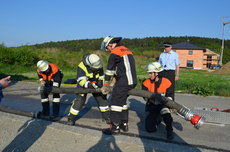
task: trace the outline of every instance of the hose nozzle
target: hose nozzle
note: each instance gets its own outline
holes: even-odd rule
[[[192,118],[191,117],[190,121],[194,126],[197,130],[198,129],[201,128],[199,127],[203,125],[205,121],[205,117],[197,115],[198,114],[194,114]]]
[[[198,129],[204,124],[205,120],[206,120],[204,116],[200,116],[196,114],[193,114],[193,112],[191,112],[191,110],[185,107],[183,107],[180,112],[182,113],[180,113],[183,117],[184,115],[185,120],[192,122],[190,123],[193,124],[196,129]]]

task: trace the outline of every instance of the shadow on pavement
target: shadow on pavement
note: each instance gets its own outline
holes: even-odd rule
[[[97,144],[94,145],[94,146],[87,150],[87,152],[96,152],[100,151],[117,152],[122,152],[122,151],[116,143],[115,140],[116,140],[114,136],[106,135],[102,133],[101,139],[99,140]],[[86,104],[82,111],[83,112],[89,112],[85,110],[84,109],[85,108],[90,110],[91,107],[98,107],[97,103],[94,97],[91,96],[88,100]],[[108,105],[110,105],[110,96],[106,97],[109,99],[107,99],[108,101]],[[92,118],[96,116],[94,111],[94,116],[92,116]],[[99,110],[98,108],[98,113],[100,113]]]
[[[18,134],[13,140],[10,144],[3,149],[3,152],[10,152],[14,151],[23,152],[30,148],[30,146],[34,144],[42,135],[46,129],[48,125],[49,125],[53,122],[49,121],[42,121],[38,119],[32,119],[30,120],[29,120],[22,126],[18,129]]]
[[[94,146],[87,150],[87,152],[97,152],[101,151],[116,152],[122,152],[122,151],[118,146],[115,141],[115,140],[114,136],[110,136],[102,134],[102,136],[100,140],[99,140],[97,144],[94,145]]]
[[[62,111],[66,111],[67,106],[61,104],[60,109],[60,117],[55,118],[54,120],[48,119],[47,120],[43,119],[31,119],[24,123],[18,130],[18,135],[12,140],[10,144],[6,146],[3,150],[3,152],[10,152],[14,151],[23,152],[30,148],[42,135],[45,131],[47,127],[47,126],[51,125],[53,121],[58,121],[62,119],[65,115],[63,115]],[[52,111],[52,103],[50,109],[51,107],[50,111]],[[21,104],[23,104],[22,102]]]
[[[148,141],[147,143],[147,139],[158,141],[162,141],[168,143],[176,144],[181,143],[183,143],[183,145],[187,145],[188,147],[187,151],[186,149],[185,151],[196,152],[201,152],[200,150],[195,147],[190,145],[187,143],[180,137],[174,133],[174,139],[171,141],[166,139],[166,133],[165,126],[163,123],[163,122],[159,125],[157,131],[153,133],[149,133],[145,131],[145,126],[144,128],[145,122],[145,104],[135,99],[129,99],[130,105],[130,110],[135,111],[140,120],[137,124],[138,128],[139,136],[143,144],[145,152],[154,151],[158,151],[159,149],[160,148],[155,149],[153,146],[153,144],[150,145]],[[173,122],[173,127],[178,130],[181,131],[183,131],[183,126],[178,122]],[[176,151],[174,150],[169,148],[171,152],[172,151]],[[181,149],[181,151],[180,152],[184,151]],[[150,138],[153,137],[152,139]]]

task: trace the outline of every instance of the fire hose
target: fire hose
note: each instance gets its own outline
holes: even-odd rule
[[[190,121],[193,126],[197,129],[199,129],[201,125],[202,126],[205,120],[205,117],[192,113],[190,109],[180,104],[179,104],[172,100],[166,97],[165,97],[158,93],[153,93],[148,91],[136,89],[133,89],[129,91],[128,94],[129,95],[137,96],[146,98],[159,101],[160,103],[165,105],[172,109],[176,109],[179,114],[184,117],[185,120]],[[76,94],[95,93],[101,93],[101,89],[99,88],[95,89],[77,88],[68,88],[50,87],[41,86],[37,89],[41,92],[55,93],[66,94]],[[112,87],[110,87],[110,92],[112,91]]]

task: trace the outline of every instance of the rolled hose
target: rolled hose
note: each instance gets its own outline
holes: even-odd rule
[[[185,120],[189,121],[193,124],[196,129],[199,129],[202,124],[203,126],[204,120],[205,122],[205,117],[197,115],[192,113],[190,109],[182,105],[177,103],[170,99],[161,95],[162,94],[157,93],[153,93],[148,91],[136,89],[132,89],[128,92],[128,96],[129,95],[137,96],[159,101],[163,104],[167,106],[172,109],[176,109],[179,114],[183,116]],[[64,94],[76,94],[95,93],[101,93],[101,89],[99,88],[95,89],[81,88],[67,88],[51,87],[47,87],[41,86],[37,89],[41,92],[57,93]],[[110,92],[112,91],[112,87],[110,87]]]

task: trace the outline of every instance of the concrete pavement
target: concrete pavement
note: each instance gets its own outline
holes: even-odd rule
[[[208,151],[229,151],[230,147],[230,135],[228,134],[230,127],[229,125],[213,124],[205,124],[197,131],[190,123],[177,115],[173,114],[174,121],[173,125],[175,134],[175,139],[169,142],[165,137],[165,132],[163,123],[160,125],[156,133],[147,133],[144,129],[144,107],[145,105],[143,99],[139,97],[130,96],[128,101],[130,108],[130,114],[129,118],[130,132],[117,136],[106,136],[101,133],[101,129],[109,126],[101,122],[101,117],[96,104],[93,98],[89,96],[88,101],[85,107],[81,112],[81,118],[77,122],[77,126],[69,126],[62,124],[66,120],[65,116],[61,119],[61,123],[47,121],[0,112],[0,121],[1,127],[0,135],[3,137],[0,143],[0,149],[3,151],[65,151],[130,151],[166,151],[185,152]],[[40,99],[37,89],[37,84],[28,82],[19,82],[14,85],[4,90],[5,97],[0,105],[9,107],[13,109],[36,112],[41,110]],[[199,107],[218,107],[222,109],[230,108],[230,98],[216,97],[202,97],[191,95],[184,95],[176,94],[176,101],[190,108]],[[75,95],[62,95],[61,113],[63,117],[68,112],[71,102]]]

